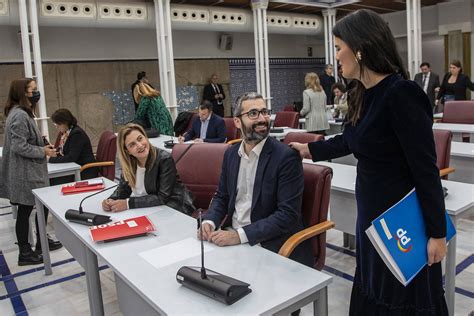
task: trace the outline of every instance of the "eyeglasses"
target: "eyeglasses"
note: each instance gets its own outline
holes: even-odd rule
[[[259,117],[260,113],[263,117],[267,117],[271,115],[271,110],[265,108],[260,110],[253,109],[247,112],[241,113],[243,114],[237,115],[240,117],[244,115],[247,115],[251,120],[255,120]]]

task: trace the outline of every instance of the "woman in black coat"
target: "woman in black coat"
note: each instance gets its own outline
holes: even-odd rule
[[[73,162],[82,166],[86,164],[95,162],[90,139],[83,129],[77,125],[77,120],[68,109],[59,109],[52,114],[51,118],[60,133],[60,139],[59,146],[56,148],[58,155],[49,159],[49,163],[60,163]],[[81,180],[94,178],[99,176],[97,168],[90,168],[81,172]],[[59,180],[51,181],[52,185],[74,181],[74,179],[69,177],[65,177]]]
[[[440,99],[444,100],[444,102],[448,101],[461,100],[466,100],[466,89],[474,90],[474,85],[468,76],[462,73],[462,66],[459,60],[453,60],[450,64],[449,71],[444,77],[439,91],[436,100],[436,105],[438,105]]]
[[[118,212],[130,209],[166,205],[185,214],[191,215],[195,209],[192,194],[188,191],[179,178],[173,158],[168,152],[156,148],[151,145],[142,127],[136,124],[128,124],[119,131],[117,139],[117,146],[120,162],[122,169],[122,175],[119,186],[110,197],[102,202],[102,206],[105,211]]]

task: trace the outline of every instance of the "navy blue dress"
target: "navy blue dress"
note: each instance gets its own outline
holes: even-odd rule
[[[355,126],[346,124],[342,135],[329,140],[316,142],[308,145],[314,161],[327,160],[353,153],[358,160],[357,166],[356,195],[358,213],[356,226],[357,264],[351,298],[350,315],[448,315],[442,284],[441,264],[435,264],[422,270],[408,286],[404,287],[390,272],[370,242],[365,232],[373,220],[404,196],[415,186],[423,211],[427,236],[437,238],[446,237],[446,224],[444,213],[445,207],[439,171],[436,165],[436,155],[432,127],[432,110],[427,96],[415,82],[404,80],[399,74],[392,74],[365,92],[363,110],[361,117]]]

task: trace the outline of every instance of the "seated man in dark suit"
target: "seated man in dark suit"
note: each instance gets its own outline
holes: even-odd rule
[[[225,123],[223,118],[219,116],[214,114],[212,110],[213,106],[211,102],[207,101],[203,101],[203,103],[199,107],[199,115],[193,121],[191,129],[186,133],[182,136],[179,137],[179,142],[182,143],[186,141],[193,140],[195,142],[199,142],[222,143],[226,141],[226,130]]]
[[[248,242],[251,246],[259,244],[263,247],[274,252],[278,252],[280,248],[291,235],[303,229],[301,211],[304,183],[302,163],[300,158],[296,152],[275,139],[269,136],[270,113],[262,96],[252,92],[245,94],[238,100],[234,114],[234,124],[240,129],[243,140],[240,144],[235,144],[227,150],[224,157],[219,185],[206,215],[203,216],[203,239],[221,246],[233,245]],[[308,266],[312,266],[312,260],[310,244],[305,242],[292,253],[291,258]],[[222,226],[223,230],[218,229],[225,217],[226,219]]]

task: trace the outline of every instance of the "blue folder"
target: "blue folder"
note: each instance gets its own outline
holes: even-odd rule
[[[406,286],[428,262],[427,248],[428,238],[425,231],[425,226],[420,204],[415,189],[413,189],[402,199],[374,220],[371,225],[366,231],[369,238],[381,257],[392,272],[399,281]],[[446,240],[449,241],[456,233],[454,226],[446,212],[447,231]]]

